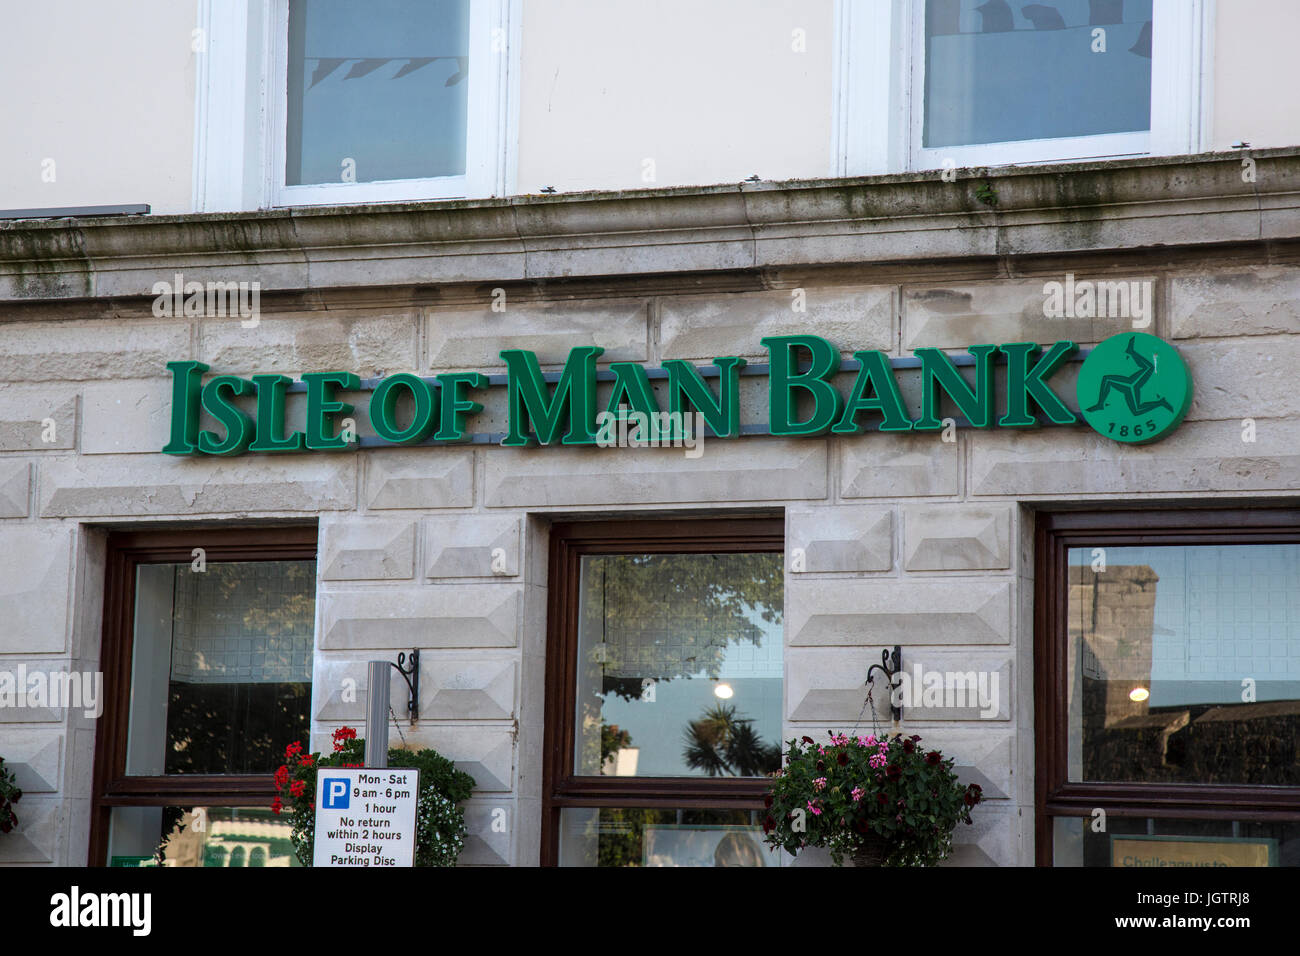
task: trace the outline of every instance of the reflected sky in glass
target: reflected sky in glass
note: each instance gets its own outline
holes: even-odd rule
[[[286,185],[345,183],[345,162],[351,160],[356,183],[463,175],[466,167],[469,5],[467,0],[295,0],[290,3]]]
[[[1059,0],[1029,4],[999,0],[927,0],[925,22],[925,95],[923,145],[928,148],[1139,131],[1150,129],[1152,0]],[[1105,52],[1095,52],[1100,37],[1105,43]]]

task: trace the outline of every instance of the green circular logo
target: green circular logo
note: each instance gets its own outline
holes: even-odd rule
[[[1153,335],[1134,332],[1114,335],[1095,347],[1083,362],[1077,382],[1077,397],[1082,414],[1089,425],[1100,434],[1120,442],[1138,444],[1154,441],[1164,437],[1177,427],[1187,412],[1192,398],[1192,379],[1186,364],[1172,345]]]

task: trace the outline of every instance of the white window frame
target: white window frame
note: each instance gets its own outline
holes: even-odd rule
[[[375,182],[347,182],[294,186],[285,184],[287,102],[288,0],[198,0],[195,149],[193,198],[195,211],[239,211],[258,208],[400,202],[503,196],[513,191],[517,151],[520,0],[470,0],[467,159],[465,175]]]
[[[1213,33],[1215,0],[1153,0],[1154,19],[1150,131],[934,148],[921,147],[924,100],[924,0],[836,0],[836,56],[834,66],[832,169],[838,177],[939,169],[949,164],[961,168],[1002,166],[1151,155],[1178,155],[1198,152],[1208,140],[1210,44]]]

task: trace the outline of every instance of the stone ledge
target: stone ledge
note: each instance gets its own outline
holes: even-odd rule
[[[852,178],[439,202],[268,210],[242,213],[0,222],[0,301],[44,301],[149,296],[154,282],[183,271],[187,280],[257,279],[265,292],[404,284],[561,279],[620,274],[643,275],[729,269],[776,270],[794,265],[914,260],[921,249],[930,258],[1062,253],[1270,240],[1300,236],[1300,147],[1253,151],[1258,181],[1242,183],[1239,152],[960,171],[957,184],[943,182],[931,172]],[[997,193],[997,206],[986,206],[975,197],[976,187],[986,183]]]

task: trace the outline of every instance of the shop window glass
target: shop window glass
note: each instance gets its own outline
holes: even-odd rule
[[[1260,507],[1041,512],[1036,519],[1035,606],[1036,859],[1041,864],[1084,866],[1300,866],[1300,512],[1288,508]]]
[[[1094,830],[1089,818],[1057,817],[1054,829],[1054,864],[1058,866],[1083,866],[1124,868],[1300,866],[1300,823],[1284,821],[1199,820],[1110,816],[1105,831]]]
[[[573,808],[562,811],[562,865],[616,867],[749,867],[778,866],[783,862],[764,844],[759,811],[747,810],[701,810],[626,808]]]
[[[1107,547],[1101,556],[1084,547],[1069,552],[1069,780],[1075,780],[1300,786],[1300,545]]]
[[[90,851],[91,864],[254,867],[287,865],[287,824],[272,815],[273,775],[289,742],[306,740],[309,732],[316,593],[316,532],[310,527],[119,532],[108,537],[103,658],[105,713],[98,723]]]
[[[768,774],[779,769],[784,719],[783,522],[778,518],[561,523],[552,528],[550,654],[556,672],[548,687],[543,863],[576,866],[783,866],[787,861],[762,843],[761,819]]]
[[[266,807],[133,807],[115,809],[112,822],[114,851],[109,865],[123,867],[223,868],[228,867],[301,867],[291,843],[291,824],[287,816],[278,816]]]
[[[770,554],[589,555],[582,560],[576,762],[578,773],[623,776],[761,776],[779,768],[781,747],[783,650],[780,555]]]
[[[314,605],[314,561],[209,563],[199,572],[189,563],[141,565],[137,572],[131,711],[127,763],[128,774],[217,773],[266,773],[275,771],[285,742],[303,739],[307,731],[313,647]]]

